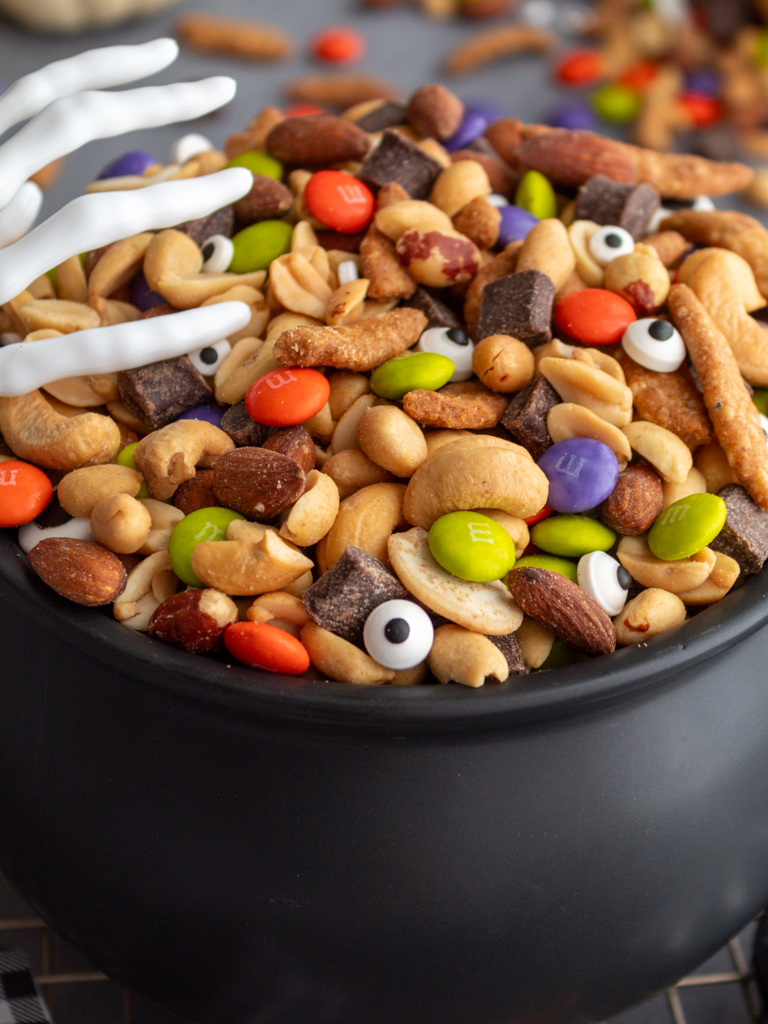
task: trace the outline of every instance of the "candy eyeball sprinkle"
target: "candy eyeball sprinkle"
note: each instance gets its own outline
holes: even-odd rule
[[[472,375],[472,356],[474,347],[466,333],[459,328],[436,327],[425,330],[420,337],[414,350],[418,352],[428,352],[446,356],[454,362],[454,371],[449,382],[458,382],[468,380]]]
[[[761,428],[766,437],[766,441],[768,444],[768,417],[761,413],[759,413],[759,420]]]
[[[434,636],[434,629],[430,618],[422,608],[411,601],[396,599],[385,602],[374,609],[367,618],[363,633],[364,644],[367,652],[374,661],[386,668],[397,670],[412,668],[422,663],[430,652]]]
[[[193,133],[182,136],[173,143],[170,149],[169,158],[169,163],[183,165],[200,153],[210,151],[216,148],[212,142],[203,135]]]
[[[658,372],[672,372],[678,369],[686,357],[686,349],[682,337],[673,325],[664,319],[644,318],[630,323],[623,336],[621,343],[624,350],[633,360],[646,368]]]
[[[31,521],[20,526],[17,533],[18,544],[26,554],[43,539],[55,537],[63,537],[81,540],[93,540],[90,519],[70,516],[60,505],[55,490],[51,501],[41,514]]]
[[[219,274],[227,271],[234,255],[234,245],[231,239],[221,234],[217,234],[209,237],[201,247],[204,262],[202,268],[203,273]]]
[[[228,340],[224,339],[212,345],[188,353],[188,357],[197,370],[204,376],[213,376],[231,351],[232,347]]]
[[[490,193],[485,197],[487,202],[491,205],[497,208],[501,208],[509,205],[509,199],[498,193]]]
[[[600,228],[589,238],[588,247],[591,255],[600,265],[605,266],[618,256],[626,255],[634,251],[635,241],[631,234],[626,230],[618,226],[608,225]]]
[[[699,195],[694,200],[690,209],[702,211],[712,211],[716,209],[714,202],[708,195]]]
[[[348,284],[359,279],[359,273],[357,265],[354,260],[345,260],[339,264],[337,271],[338,280],[340,285]]]
[[[618,615],[625,606],[631,579],[629,572],[615,559],[604,551],[593,551],[580,558],[577,567],[578,584],[584,590],[598,603],[609,616]]]

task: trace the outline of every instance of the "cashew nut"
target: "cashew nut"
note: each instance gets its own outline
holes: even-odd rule
[[[250,285],[258,289],[265,281],[265,271],[258,271],[242,274],[225,273],[211,274],[201,272],[204,260],[200,249],[191,237],[174,229],[167,229],[155,235],[147,248],[143,264],[144,273],[150,288],[160,294],[177,309],[190,309],[198,306],[204,301],[236,284]]]
[[[513,516],[525,518],[539,511],[547,501],[548,479],[527,454],[514,450],[517,446],[503,447],[497,443],[498,439],[488,437],[488,444],[474,444],[469,440],[459,440],[439,448],[422,463],[408,483],[403,504],[403,512],[408,523],[428,530],[439,517],[450,512],[481,507],[499,508]]]
[[[134,452],[134,462],[146,480],[151,496],[161,501],[170,498],[181,483],[194,477],[197,465],[203,468],[211,467],[218,457],[234,449],[235,445],[231,438],[219,428],[205,421],[188,419],[176,421],[148,435],[140,441]]]
[[[249,596],[280,590],[297,579],[313,566],[313,562],[291,544],[280,537],[274,529],[242,520],[234,520],[228,527],[226,541],[204,541],[194,548],[191,558],[192,569],[203,583],[228,595]]]
[[[436,628],[432,647],[427,660],[430,669],[440,683],[454,682],[476,688],[482,686],[489,676],[503,682],[509,676],[508,662],[498,647],[485,636],[454,624],[447,624]]]
[[[616,631],[617,646],[625,646],[644,642],[657,635],[684,622],[687,616],[685,605],[679,596],[666,590],[653,587],[645,590],[627,604],[620,614],[613,620]]]
[[[709,576],[715,565],[715,553],[706,547],[688,558],[668,561],[660,559],[653,555],[644,536],[624,536],[617,547],[616,557],[632,576],[636,580],[645,587],[661,589],[676,593],[692,590],[702,584]]]
[[[679,280],[694,291],[729,343],[743,376],[754,385],[768,385],[768,331],[748,314],[765,305],[765,300],[759,292],[752,269],[745,259],[735,253],[722,249],[708,248],[697,251],[686,259],[680,269]]]
[[[316,553],[321,572],[325,572],[337,562],[348,545],[356,546],[389,565],[387,549],[388,541],[394,530],[404,526],[403,509],[403,500],[406,488],[402,483],[379,483],[362,488],[341,502],[337,516],[331,528],[318,545]]]
[[[101,500],[93,510],[90,517],[91,531],[96,541],[117,554],[130,554],[136,552],[145,543],[151,528],[151,515],[141,502],[127,494],[115,494]]]
[[[129,467],[116,464],[106,464],[78,469],[67,474],[60,480],[58,488],[58,497],[61,507],[72,516],[89,518],[96,506],[104,499],[120,493],[135,497],[141,488],[142,478],[140,473]]]
[[[300,640],[309,653],[311,661],[315,668],[330,679],[360,685],[375,685],[389,682],[395,678],[395,672],[379,665],[365,653],[350,642],[310,621],[303,626],[300,633]]]
[[[141,561],[128,576],[125,588],[113,606],[114,617],[128,627],[138,631],[146,631],[152,614],[162,601],[174,594],[180,585],[180,581],[173,571],[167,551],[159,551]]]
[[[151,498],[139,499],[151,516],[151,528],[143,544],[138,550],[138,554],[149,555],[167,549],[169,540],[174,528],[184,517],[184,512],[173,505]]]
[[[331,529],[338,513],[340,500],[338,487],[330,476],[317,470],[311,470],[306,477],[304,493],[281,518],[279,535],[299,547],[307,547],[317,543]]]
[[[45,467],[67,471],[83,466],[109,462],[118,452],[121,443],[119,427],[109,416],[88,412],[71,417],[58,413],[39,390],[17,397],[0,397],[0,432],[6,443],[17,456]]]
[[[684,483],[693,465],[693,458],[690,450],[678,436],[660,425],[646,421],[637,420],[624,427],[624,432],[632,449],[648,461],[665,481]]]
[[[707,482],[703,473],[693,466],[683,482],[668,481],[663,483],[663,508],[667,507],[674,502],[695,493],[707,493]]]

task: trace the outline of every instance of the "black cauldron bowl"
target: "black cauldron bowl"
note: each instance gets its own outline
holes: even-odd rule
[[[662,989],[706,959],[768,902],[768,629],[768,568],[672,634],[604,658],[473,691],[457,686],[363,688],[280,677],[186,654],[124,629],[102,610],[85,610],[60,599],[35,578],[9,530],[0,545],[0,866],[41,915],[108,975],[196,1024],[514,1024],[603,1020]]]

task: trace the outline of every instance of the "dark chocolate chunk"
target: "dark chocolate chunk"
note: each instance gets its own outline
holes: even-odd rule
[[[528,673],[528,668],[523,660],[516,637],[514,633],[500,636],[488,636],[488,639],[500,650],[507,660],[510,675],[522,675]]]
[[[440,327],[455,329],[463,329],[463,324],[460,318],[439,298],[430,289],[419,286],[408,299],[402,301],[399,305],[419,310],[424,313],[428,319],[427,328]]]
[[[247,411],[243,400],[227,409],[222,418],[221,428],[234,442],[237,447],[252,446],[261,446],[270,433],[270,428],[254,421]]]
[[[652,215],[660,205],[660,195],[654,186],[648,183],[630,185],[613,181],[601,175],[592,176],[580,187],[575,203],[574,220],[590,220],[600,225],[610,225],[622,227],[630,233],[634,239],[638,240],[644,236]]]
[[[406,107],[402,104],[392,100],[386,100],[354,122],[357,126],[370,133],[375,133],[399,125],[405,124],[407,120]]]
[[[154,429],[164,426],[188,411],[211,400],[214,392],[186,355],[119,372],[117,376],[117,387],[122,401],[126,407],[144,423]]]
[[[315,232],[319,245],[327,250],[339,250],[351,253],[359,253],[361,242],[365,236],[365,232],[346,233],[332,229],[326,228],[316,228]]]
[[[371,611],[386,601],[397,599],[412,599],[398,579],[380,561],[356,546],[349,545],[339,560],[313,584],[303,592],[302,598],[305,608],[311,619],[327,630],[358,646],[363,648],[363,629]]]
[[[488,284],[483,288],[477,330],[477,341],[494,334],[511,335],[532,347],[549,342],[552,338],[551,321],[556,288],[549,276],[537,270],[526,270],[506,275]]]
[[[425,153],[414,143],[392,130],[384,131],[379,145],[366,158],[357,176],[362,181],[376,191],[390,182],[396,182],[401,185],[412,199],[428,199],[435,180],[442,169],[439,164]]]
[[[742,486],[735,484],[729,484],[718,493],[727,506],[726,523],[720,533],[709,545],[712,550],[726,554],[735,560],[740,566],[742,573],[747,574],[758,572],[768,556],[768,513],[757,505]]]
[[[712,160],[736,160],[743,149],[738,131],[732,125],[718,124],[691,133],[687,140],[684,151],[705,157]],[[665,199],[663,205],[669,209],[669,202]]]
[[[213,479],[214,475],[212,469],[198,469],[194,477],[181,483],[173,495],[172,504],[187,515],[202,508],[219,507],[220,503],[213,488]]]
[[[231,237],[234,231],[235,221],[235,214],[232,206],[227,206],[205,217],[185,222],[176,226],[176,230],[180,231],[188,235],[201,247],[207,239],[216,234]]]
[[[547,428],[547,416],[550,409],[561,402],[558,394],[544,377],[540,376],[513,396],[501,421],[519,443],[525,447],[536,461],[553,443]]]

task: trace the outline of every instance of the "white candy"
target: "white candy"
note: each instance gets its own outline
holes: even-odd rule
[[[679,368],[685,359],[687,352],[681,336],[674,326],[667,321],[653,318],[644,318],[632,322],[625,331],[621,341],[624,351],[636,362],[648,369],[658,372],[672,372]]]
[[[7,246],[22,237],[34,224],[43,202],[43,192],[33,181],[27,181],[22,184],[5,208],[0,211],[0,248]]]
[[[183,355],[214,344],[247,325],[251,318],[250,306],[241,302],[224,302],[172,314],[103,327],[84,330],[51,339],[13,344],[0,348],[0,396],[9,397],[22,395],[53,381],[72,376],[109,373]]]
[[[6,302],[22,291],[35,278],[74,254],[93,249],[146,230],[165,228],[205,216],[235,201],[250,190],[253,180],[251,172],[242,167],[234,167],[201,177],[162,183],[135,191],[97,193],[79,197],[64,207],[29,234],[0,252],[0,303]]]
[[[590,236],[588,244],[589,251],[593,257],[601,266],[605,266],[618,256],[626,255],[633,252],[635,243],[631,234],[626,230],[618,226],[608,225],[601,227]]]
[[[363,633],[364,644],[370,657],[380,665],[395,670],[412,668],[424,661],[430,651],[434,637],[434,629],[428,614],[418,605],[408,600],[396,599],[385,602],[374,609],[367,618]]]
[[[169,153],[169,163],[182,165],[200,153],[210,151],[216,148],[210,140],[199,134],[188,134],[174,141]]]
[[[92,50],[55,62],[27,75],[13,83],[0,98],[0,134],[15,124],[33,116],[54,100],[85,89],[100,89],[128,83],[156,73],[172,63],[178,55],[178,44],[171,38],[160,38],[143,44],[106,47]]]
[[[340,285],[348,284],[355,280],[359,279],[359,274],[356,262],[353,260],[345,260],[339,264],[337,272],[338,281]]]
[[[221,234],[209,236],[201,247],[204,261],[201,272],[219,274],[227,271],[234,255],[234,245],[231,239]]]
[[[156,87],[148,87],[116,93],[91,91],[56,99],[0,148],[0,206],[6,205],[24,181],[43,166],[94,139],[111,137],[132,131],[195,118],[221,107],[232,99],[236,90],[236,82],[228,77],[220,76],[193,83],[179,83]]]
[[[625,588],[620,581],[620,576],[629,575],[619,562],[603,551],[594,551],[580,557],[577,567],[578,584],[611,616],[618,615],[625,606],[629,582]]]
[[[467,381],[472,375],[472,359],[474,346],[462,330],[442,327],[429,328],[422,333],[415,347],[416,352],[429,352],[446,356],[454,362],[454,371],[449,382]]]
[[[211,345],[206,346],[186,354],[197,370],[205,376],[213,376],[233,348],[226,338]]]

